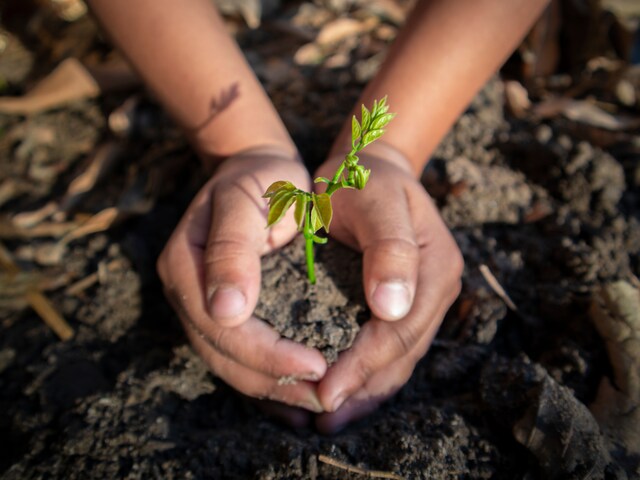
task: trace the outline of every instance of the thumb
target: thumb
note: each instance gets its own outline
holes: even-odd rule
[[[406,196],[402,191],[393,196],[393,192],[387,191],[385,196],[373,195],[368,212],[375,212],[375,215],[358,215],[358,219],[353,222],[353,234],[363,253],[363,275],[364,289],[369,307],[377,318],[390,321],[401,319],[410,311],[415,294],[419,264],[419,250]]]
[[[261,208],[260,194],[252,195],[255,186],[244,186],[238,183],[221,183],[214,187],[211,225],[204,254],[206,295],[210,315],[213,320],[226,327],[236,326],[247,320],[255,308],[260,290],[261,274],[260,256],[265,246],[268,236],[264,214]]]

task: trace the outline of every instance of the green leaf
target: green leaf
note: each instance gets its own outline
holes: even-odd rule
[[[304,224],[309,198],[307,194],[301,192],[296,195],[295,202],[294,218],[298,227],[298,231],[303,232]]]
[[[352,119],[352,143],[355,143],[360,138],[361,134],[361,127],[355,115],[354,115]]]
[[[331,180],[325,177],[318,177],[314,179],[314,183],[316,184],[321,183],[325,183],[329,184],[331,181]]]
[[[386,113],[379,116],[378,116],[373,120],[371,124],[371,128],[372,130],[385,128],[384,127],[395,117],[395,113]]]
[[[320,237],[314,234],[312,238],[315,243],[320,244],[325,244],[328,242],[328,238],[324,237]]]
[[[370,144],[382,136],[385,130],[379,129],[376,130],[372,130],[366,133],[363,138],[363,146],[366,146]]]
[[[262,198],[270,198],[274,196],[279,190],[283,189],[288,191],[292,191],[296,189],[296,188],[291,182],[287,181],[276,181],[269,186]]]
[[[358,165],[355,171],[355,179],[354,184],[357,189],[360,190],[364,189],[368,181],[371,171],[370,169],[365,169],[362,165]]]
[[[374,101],[374,105],[375,107],[373,112],[372,110],[372,114],[373,116],[375,110],[375,115],[386,113],[387,112],[389,107],[386,105],[387,97],[388,96],[386,96],[381,99],[377,101]]]
[[[270,227],[280,221],[294,201],[296,197],[295,190],[291,191],[283,189],[279,189],[269,202],[269,210],[267,220],[267,227]]]
[[[323,227],[321,220],[315,208],[313,208],[311,212],[311,227],[313,231],[314,234],[321,228]]]
[[[365,105],[362,105],[362,110],[361,127],[362,131],[366,131],[369,130],[370,123],[371,119],[371,114],[370,112]]]
[[[313,194],[313,210],[316,211],[322,226],[328,234],[333,214],[331,199],[329,195],[325,193],[319,195]]]

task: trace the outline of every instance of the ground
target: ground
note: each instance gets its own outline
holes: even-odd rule
[[[584,46],[571,35],[573,23],[563,22],[562,60],[542,76],[532,76],[525,51],[549,59],[547,51],[523,46],[502,71],[487,84],[439,147],[422,178],[463,252],[466,263],[461,296],[449,312],[435,342],[405,387],[377,412],[331,437],[306,429],[294,430],[274,421],[211,374],[193,352],[164,296],[154,266],[156,257],[203,178],[198,162],[178,131],[138,85],[90,94],[27,115],[0,113],[0,239],[20,271],[3,259],[0,279],[0,474],[4,479],[171,478],[343,479],[348,478],[640,478],[640,374],[640,281],[640,140],[638,67],[629,64],[620,45]],[[282,2],[270,2],[259,29],[251,30],[230,16],[229,24],[310,165],[318,164],[363,85],[373,74],[404,17],[406,2]],[[0,94],[21,97],[65,58],[74,57],[91,66],[113,60],[114,54],[89,17],[61,20],[59,10],[29,8],[30,2],[10,2],[0,9]],[[73,338],[62,342],[30,307],[34,291],[42,293],[75,331]],[[607,40],[616,32],[613,13],[592,11],[610,20]],[[347,15],[356,22],[336,21]]]

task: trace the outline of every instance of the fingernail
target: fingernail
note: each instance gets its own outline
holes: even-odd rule
[[[332,405],[332,412],[336,412],[342,405],[346,399],[346,395],[342,394],[341,393],[334,401]]]
[[[236,316],[240,314],[244,311],[246,304],[246,298],[242,292],[236,288],[224,286],[210,289],[209,300],[210,312],[212,316],[222,318],[227,318]]]
[[[405,316],[409,311],[411,304],[411,296],[406,284],[398,281],[381,282],[376,288],[372,296],[372,301],[378,309],[390,318],[395,319],[399,319]]]
[[[305,408],[316,413],[322,413],[324,410],[319,399],[315,393],[311,392],[310,393],[307,402],[303,402],[305,403],[304,409]]]

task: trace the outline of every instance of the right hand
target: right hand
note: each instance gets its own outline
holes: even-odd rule
[[[309,189],[310,179],[305,168],[298,160],[276,148],[266,147],[243,152],[225,160],[196,196],[182,218],[159,258],[157,266],[167,297],[177,312],[193,346],[214,373],[235,389],[251,397],[272,400],[316,412],[323,411],[316,393],[316,382],[324,376],[327,366],[320,352],[285,339],[262,321],[252,316],[259,295],[261,274],[260,257],[289,242],[296,233],[296,224],[289,215],[272,228],[266,229],[266,201],[261,197],[270,184],[278,180],[289,180],[302,189]]]

